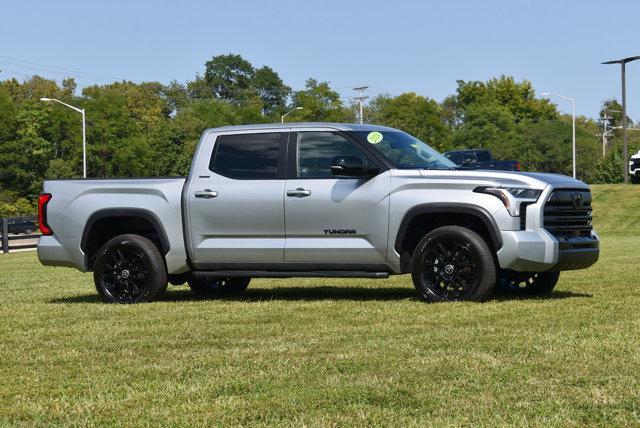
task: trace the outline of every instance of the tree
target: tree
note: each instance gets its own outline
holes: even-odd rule
[[[536,99],[534,89],[529,81],[516,82],[512,77],[503,75],[498,78],[493,78],[486,82],[473,81],[467,82],[459,80],[454,105],[454,110],[457,117],[453,120],[462,123],[469,108],[478,105],[487,105],[492,104],[504,107],[510,112],[516,122],[528,120],[557,119],[558,115],[555,105],[544,99]]]
[[[599,118],[602,119],[605,117],[610,117],[611,119],[610,126],[622,126],[622,106],[615,98],[611,98],[603,101],[602,106],[599,113]],[[633,126],[633,121],[627,115],[627,123],[629,127]]]
[[[0,86],[0,143],[13,139],[16,129],[16,108],[12,100],[6,92]]]
[[[517,131],[514,116],[507,107],[492,102],[485,105],[477,103],[466,108],[464,122],[453,135],[453,145],[458,148],[486,148],[491,150],[497,158],[515,158],[520,152],[522,140]]]
[[[254,69],[252,65],[240,55],[229,54],[225,55],[213,56],[212,59],[206,62],[204,80],[210,89],[212,95],[218,98],[230,101],[243,100],[251,89],[252,81],[254,77]]]
[[[291,88],[285,85],[281,78],[274,70],[267,66],[263,66],[255,71],[252,82],[252,86],[256,91],[263,103],[263,112],[266,116],[278,112],[283,112],[286,106],[286,102],[291,92]]]
[[[417,138],[437,149],[443,151],[447,149],[450,139],[449,132],[442,119],[442,108],[433,100],[411,92],[402,94],[396,97],[380,96],[374,99],[370,106],[372,122],[379,124],[401,129],[411,134]]]
[[[328,82],[319,82],[313,78],[309,78],[305,84],[305,90],[294,92],[292,96],[292,107],[302,107],[302,110],[296,111],[291,115],[292,120],[296,119],[307,121],[332,122],[340,122],[353,121],[354,119],[352,114],[343,104],[338,93],[331,89]]]

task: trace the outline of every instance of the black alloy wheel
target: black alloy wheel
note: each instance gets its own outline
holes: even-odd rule
[[[492,253],[484,239],[472,230],[458,226],[443,226],[429,233],[421,240],[414,252],[412,263],[412,275],[413,281],[422,298],[429,301],[452,301],[471,300],[480,301],[485,299],[491,292],[495,284],[495,266]]]
[[[501,275],[498,282],[499,288],[507,292],[514,293],[518,293],[530,295],[546,295],[551,293],[559,280],[560,272],[556,271],[549,271],[545,272],[513,272]]]
[[[148,239],[138,235],[120,235],[110,240],[99,250],[94,268],[94,279],[98,293],[106,302],[117,303],[135,303],[154,300],[160,296],[167,288],[167,275],[163,259],[157,247]]]

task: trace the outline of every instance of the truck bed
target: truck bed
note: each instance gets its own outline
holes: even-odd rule
[[[187,270],[181,207],[182,192],[186,179],[180,178],[102,179],[52,180],[44,182],[44,192],[53,195],[47,207],[47,222],[54,232],[53,236],[41,236],[38,248],[39,257],[55,264],[75,267],[83,271],[87,271],[84,254],[81,245],[85,226],[102,213],[124,215],[130,212],[142,212],[157,221],[171,246],[166,255],[167,269],[169,273],[179,273]]]

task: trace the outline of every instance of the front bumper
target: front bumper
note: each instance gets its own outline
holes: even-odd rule
[[[560,242],[545,229],[513,231],[501,231],[503,245],[497,253],[499,265],[503,269],[525,272],[558,271],[567,270],[584,269],[597,262],[599,255],[599,240],[597,235],[594,231],[591,238],[579,238],[575,240]]]

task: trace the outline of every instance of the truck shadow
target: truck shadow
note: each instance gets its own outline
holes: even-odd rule
[[[170,288],[160,301],[164,302],[197,301],[227,301],[260,302],[272,300],[291,301],[312,301],[335,300],[366,301],[396,301],[403,300],[420,301],[412,287],[389,287],[377,288],[355,287],[329,287],[325,286],[317,287],[306,287],[249,288],[246,292],[236,295],[222,295],[204,298],[196,296],[187,288]],[[487,301],[496,302],[516,300],[555,300],[573,298],[591,298],[592,294],[580,293],[568,291],[557,291],[547,296],[532,296],[516,293],[496,292]],[[70,297],[53,299],[49,303],[102,303],[96,294],[84,294]]]

